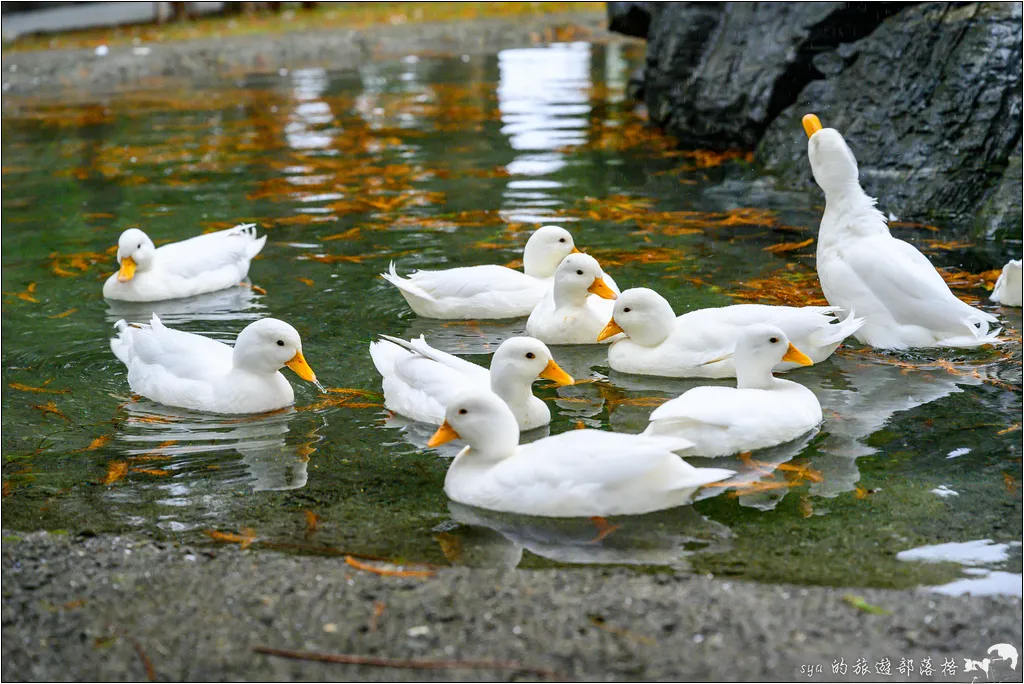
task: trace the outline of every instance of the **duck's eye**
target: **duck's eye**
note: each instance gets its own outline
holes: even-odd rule
[[[285,344],[283,340],[277,340],[276,344],[283,347]]]
[[[464,415],[468,413],[468,410],[464,408],[463,408],[458,411],[458,412],[460,415]]]
[[[137,246],[137,249],[141,249],[141,244],[140,242]]]
[[[770,343],[775,344],[779,341],[777,337],[773,337],[769,339]]]
[[[567,240],[563,237],[564,238],[560,238],[559,241],[561,243],[565,243],[566,241]]]
[[[526,356],[527,359],[533,359],[535,358],[535,354],[532,352],[527,352],[525,356]]]
[[[581,276],[584,275],[584,274],[583,270],[577,270],[576,273]]]
[[[624,314],[625,313],[627,313],[631,311],[631,308],[627,307],[623,309]]]

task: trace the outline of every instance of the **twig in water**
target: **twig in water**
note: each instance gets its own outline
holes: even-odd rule
[[[435,574],[433,570],[407,570],[383,568],[360,562],[350,555],[345,555],[345,563],[357,569],[387,576],[414,577],[429,577]]]
[[[410,669],[482,669],[511,670],[549,678],[559,678],[558,674],[551,670],[518,664],[514,662],[481,660],[442,661],[363,656],[347,654],[335,654],[305,651],[294,651],[261,646],[256,646],[252,649],[257,653],[292,659],[343,664]]]

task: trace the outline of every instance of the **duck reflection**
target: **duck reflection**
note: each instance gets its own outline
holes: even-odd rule
[[[130,402],[123,406],[126,415],[119,425],[117,441],[122,443],[128,462],[132,464],[149,464],[172,474],[176,495],[188,497],[212,486],[245,484],[254,491],[301,489],[307,482],[307,464],[320,438],[317,434],[320,425],[306,430],[301,436],[293,434],[299,414],[291,408],[271,413],[252,416],[221,416],[197,413],[167,407],[144,399]],[[240,462],[225,458],[228,452],[241,455]],[[217,472],[218,477],[210,477],[210,471]]]
[[[265,316],[264,307],[260,302],[261,296],[254,292],[250,283],[247,279],[243,284],[222,290],[186,298],[152,302],[132,302],[112,300],[106,300],[108,306],[106,316],[108,322],[113,323],[122,319],[132,322],[148,322],[155,312],[166,325],[173,326],[198,321],[230,321],[251,322]]]
[[[544,518],[493,512],[449,502],[452,521],[437,530],[435,537],[449,561],[456,565],[511,569],[520,563],[523,550],[560,563],[585,564],[665,565],[680,568],[688,568],[687,557],[697,552],[720,552],[727,548],[731,534],[728,527],[702,517],[690,505],[640,516],[623,516],[610,519],[601,526],[586,518]]]

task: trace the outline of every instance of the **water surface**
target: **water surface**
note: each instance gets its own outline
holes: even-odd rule
[[[379,274],[393,259],[401,270],[482,263],[517,264],[531,229],[560,223],[624,285],[656,287],[680,312],[736,302],[821,303],[813,269],[813,242],[822,200],[817,188],[781,192],[742,155],[680,150],[648,127],[624,95],[627,76],[643,59],[636,47],[575,42],[508,50],[491,57],[413,57],[337,72],[317,68],[250,76],[228,85],[174,84],[65,101],[5,97],[3,120],[3,507],[5,528],[97,533],[127,531],[194,544],[213,544],[209,530],[255,538],[252,550],[369,555],[410,562],[534,568],[560,564],[627,564],[773,582],[937,588],[950,592],[1021,592],[1021,431],[1020,311],[998,309],[1014,342],[1003,349],[886,355],[848,345],[826,363],[790,374],[820,397],[826,422],[803,441],[741,459],[714,461],[741,473],[725,487],[705,488],[691,507],[614,521],[621,527],[599,541],[589,520],[552,521],[493,514],[449,503],[441,491],[448,453],[423,447],[432,429],[387,414],[366,345],[379,333],[426,337],[434,345],[484,364],[501,339],[522,332],[525,321],[449,322],[418,319]],[[296,408],[266,416],[223,417],[174,410],[130,396],[124,371],[107,346],[115,320],[145,321],[154,310],[168,324],[228,341],[249,322],[269,314],[291,322],[303,335],[305,355],[328,390],[325,394],[286,371],[296,388]],[[115,267],[113,248],[122,230],[140,226],[158,243],[252,221],[271,237],[249,274],[254,284],[189,300],[140,305],[106,302],[101,282]],[[582,426],[640,432],[653,407],[697,383],[610,373],[602,347],[556,348],[557,361],[585,384],[564,388],[536,385],[553,410],[552,434]],[[928,226],[895,225],[893,229],[925,250],[971,302],[987,296],[976,274],[1006,260],[998,248],[950,243]],[[796,124],[793,145],[806,144]]]

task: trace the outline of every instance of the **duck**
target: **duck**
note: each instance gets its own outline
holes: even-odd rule
[[[495,394],[474,388],[457,393],[446,407],[445,420],[427,443],[432,448],[460,438],[467,444],[452,461],[445,476],[444,492],[456,503],[494,511],[549,517],[595,517],[639,514],[688,504],[698,487],[729,478],[735,473],[725,469],[693,467],[673,452],[693,446],[687,438],[628,434],[589,429],[572,430],[519,446],[519,428],[510,407]]]
[[[996,282],[989,300],[1002,305],[1010,307],[1021,307],[1024,296],[1022,285],[1022,260],[1010,260],[1003,268]]]
[[[782,329],[776,326],[759,324],[748,326],[739,334],[734,352],[730,353],[736,368],[736,387],[710,386],[695,387],[656,408],[649,417],[649,424],[643,434],[654,436],[681,436],[695,445],[683,452],[684,456],[720,457],[780,445],[795,439],[814,429],[822,421],[822,412],[816,394],[799,383],[774,377],[771,370],[782,361],[811,366],[813,361],[793,344]]]
[[[152,240],[141,229],[133,228],[124,231],[118,240],[117,257],[119,271],[106,279],[102,293],[107,299],[137,302],[150,302],[182,298],[220,290],[237,285],[247,277],[251,260],[257,256],[265,245],[267,236],[257,237],[255,224],[241,224],[229,229],[200,235],[156,248]]]
[[[825,193],[826,206],[821,220],[816,251],[817,271],[822,290],[829,303],[847,313],[854,311],[864,318],[864,324],[853,334],[862,343],[876,348],[896,350],[927,347],[972,347],[998,343],[1000,329],[990,330],[999,321],[995,316],[967,304],[956,297],[928,259],[912,245],[891,235],[884,215],[876,207],[876,199],[868,196],[860,186],[857,160],[838,130],[823,127],[817,115],[809,114],[802,119],[808,139],[808,156],[815,181]]]
[[[575,380],[559,367],[546,344],[530,337],[513,337],[504,341],[494,353],[489,370],[453,355],[431,347],[422,336],[408,341],[383,334],[380,340],[370,344],[370,355],[381,376],[386,408],[413,420],[439,425],[444,421],[445,409],[452,396],[468,386],[492,391],[508,404],[522,432],[550,424],[551,416],[548,406],[532,394],[532,383],[541,378],[549,379],[560,385],[573,385]]]
[[[729,378],[737,375],[732,355],[742,331],[751,325],[770,324],[781,328],[816,364],[826,360],[864,321],[853,316],[837,322],[834,308],[817,306],[797,307],[754,304],[743,304],[696,310],[677,317],[668,301],[656,291],[646,288],[632,288],[624,291],[614,303],[613,315],[596,339],[601,340],[621,334],[608,350],[608,365],[616,371],[628,374],[673,377]],[[780,361],[773,370],[786,371],[802,365],[788,361]]]
[[[595,344],[599,333],[605,325],[618,294],[607,282],[604,272],[595,258],[579,252],[565,257],[556,269],[549,296],[543,298],[530,315],[526,324],[526,333],[548,344]]]
[[[397,287],[415,313],[420,317],[444,319],[504,319],[528,316],[542,299],[551,285],[556,268],[566,256],[579,252],[570,233],[560,226],[548,225],[537,229],[528,240],[523,252],[523,272],[499,265],[481,265],[439,270],[418,270],[403,278],[398,275],[394,263],[390,263],[388,272],[380,276]]]
[[[294,403],[294,390],[278,369],[287,366],[304,380],[319,385],[315,374],[304,358],[299,334],[292,326],[278,319],[266,318],[251,323],[239,333],[233,347],[211,338],[166,327],[154,313],[148,326],[133,326],[120,319],[115,325],[118,333],[109,343],[113,353],[128,369],[128,383],[134,393],[164,405],[208,413],[227,414],[261,413],[284,408]]]

